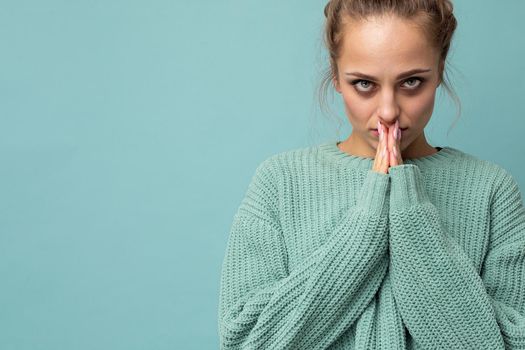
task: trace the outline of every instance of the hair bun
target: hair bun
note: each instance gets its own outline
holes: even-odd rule
[[[330,0],[325,6],[324,9],[324,13],[325,17],[328,17],[328,9],[330,4]]]

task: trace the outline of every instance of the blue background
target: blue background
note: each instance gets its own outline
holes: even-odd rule
[[[342,126],[320,112],[315,94],[321,71],[328,64],[321,40],[325,1],[269,1],[237,0],[215,1],[119,1],[115,0],[71,1],[0,0],[0,276],[0,350],[75,349],[214,349],[218,348],[217,321],[218,293],[221,265],[232,219],[258,163],[275,153],[347,137],[350,131],[338,93],[332,103]],[[524,135],[525,55],[525,1],[503,1],[457,1],[455,14],[459,22],[450,57],[450,77],[463,104],[462,116],[447,136],[456,115],[455,107],[443,90],[426,131],[432,145],[454,147],[507,168],[525,190]]]

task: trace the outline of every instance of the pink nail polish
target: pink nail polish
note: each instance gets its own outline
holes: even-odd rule
[[[398,121],[396,121],[394,131],[394,137],[397,141],[399,138],[399,130]]]

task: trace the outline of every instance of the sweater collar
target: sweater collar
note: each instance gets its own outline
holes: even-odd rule
[[[319,145],[320,152],[331,160],[343,165],[347,165],[358,168],[365,169],[371,169],[373,166],[374,158],[352,155],[342,151],[338,148],[337,143],[342,141],[331,141]],[[439,167],[462,156],[462,151],[452,147],[444,146],[437,152],[431,155],[415,158],[403,159],[404,164],[414,164],[421,168],[426,168]]]

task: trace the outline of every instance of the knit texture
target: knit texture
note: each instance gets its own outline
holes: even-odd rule
[[[218,330],[222,349],[525,349],[525,210],[518,184],[508,171],[496,164],[475,157],[452,147],[444,147],[432,155],[404,160],[404,164],[391,167],[388,175],[372,171],[373,158],[358,157],[341,151],[335,141],[275,154],[260,163],[234,216],[222,265],[218,314]]]

